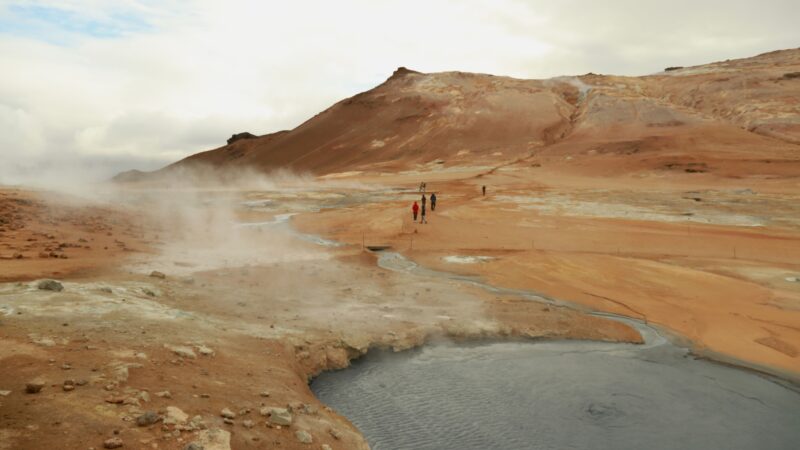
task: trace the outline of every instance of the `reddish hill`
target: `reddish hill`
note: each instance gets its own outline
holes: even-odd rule
[[[720,175],[733,176],[744,170],[780,174],[800,173],[800,55],[800,48],[769,53],[750,58],[677,69],[642,77],[589,75],[541,80],[526,80],[488,75],[454,72],[426,74],[400,68],[387,81],[373,89],[337,103],[294,129],[234,142],[223,147],[190,156],[157,172],[161,174],[201,164],[216,167],[246,167],[261,170],[288,168],[320,174],[357,170],[382,172],[428,168],[434,165],[489,166],[531,158],[537,161],[569,160],[577,170],[597,170],[600,174],[642,170],[719,171]]]

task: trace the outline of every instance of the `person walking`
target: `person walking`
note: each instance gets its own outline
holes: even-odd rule
[[[427,199],[426,198],[425,194],[423,194],[421,198],[421,205],[423,209],[425,208]]]
[[[424,202],[423,203],[421,208],[421,212],[420,223],[427,223],[426,216],[426,206]]]
[[[419,206],[415,200],[412,206],[413,220],[415,222],[416,222],[418,213],[419,211]]]
[[[430,201],[431,211],[433,211],[435,210],[437,198],[435,193],[436,192],[432,193],[430,197]]]

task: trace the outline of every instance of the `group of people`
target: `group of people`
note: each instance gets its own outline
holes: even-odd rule
[[[418,217],[420,217],[420,223],[427,223],[426,214],[426,207],[427,201],[425,191],[427,187],[426,182],[421,182],[419,186],[419,190],[422,194],[420,202],[414,201],[412,208],[413,221],[416,222]],[[435,192],[432,192],[430,196],[430,207],[431,211],[435,211],[437,199]],[[482,195],[486,196],[486,185],[481,186]]]
[[[416,201],[413,203],[412,208],[413,219],[416,223],[418,215],[420,216],[420,223],[427,223],[426,216],[426,206],[427,200],[425,194],[423,193],[420,201],[421,205]],[[434,211],[436,206],[437,198],[435,193],[431,193],[430,198],[430,207],[431,211]]]

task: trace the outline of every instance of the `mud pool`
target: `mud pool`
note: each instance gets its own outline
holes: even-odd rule
[[[667,343],[643,346],[589,342],[514,343],[468,346],[440,345],[402,353],[371,353],[345,370],[321,374],[311,385],[316,396],[352,421],[365,435],[373,449],[644,449],[791,449],[800,447],[800,394],[795,390],[753,373],[686,357],[685,352]]]

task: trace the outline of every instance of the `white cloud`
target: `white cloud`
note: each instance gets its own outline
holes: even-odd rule
[[[587,72],[630,74],[650,73],[670,65],[691,65],[798,45],[800,38],[794,1],[678,1],[668,2],[567,0],[557,2],[540,0],[384,1],[359,0],[286,2],[196,0],[189,2],[70,0],[57,2],[37,1],[0,3],[0,161],[0,179],[16,166],[32,167],[41,158],[71,159],[76,163],[104,160],[108,172],[124,169],[115,163],[151,168],[192,153],[221,145],[230,134],[244,130],[260,134],[292,127],[340,99],[379,84],[400,65],[423,71],[463,70],[535,78]],[[58,25],[66,17],[70,26]]]

